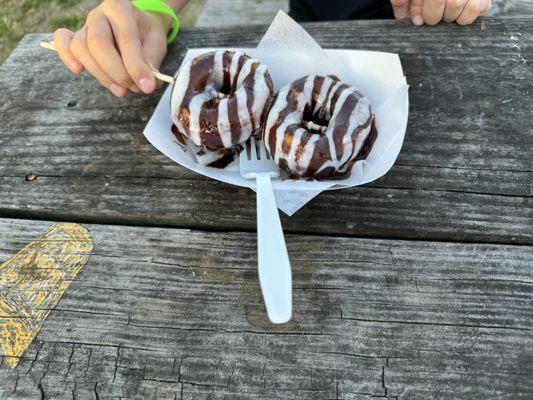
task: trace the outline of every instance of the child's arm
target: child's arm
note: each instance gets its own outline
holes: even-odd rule
[[[158,69],[166,53],[167,49],[166,37],[172,23],[170,17],[162,14],[143,11],[134,6],[130,0],[105,0],[88,14],[85,25],[78,32],[74,33],[66,29],[58,29],[54,35],[55,46],[62,61],[73,73],[78,74],[85,68],[104,86],[117,96],[124,96],[129,89],[136,92],[152,93],[158,85],[150,69],[148,62]],[[166,2],[178,13],[187,4],[189,0],[170,0]]]
[[[473,23],[479,16],[483,15],[489,11],[491,7],[491,0],[391,0],[395,18],[401,19],[410,17],[414,25],[420,25],[424,24],[431,25],[435,25],[441,21],[448,22],[456,22],[460,25],[468,25]]]

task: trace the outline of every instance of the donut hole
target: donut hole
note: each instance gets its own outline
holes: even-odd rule
[[[236,89],[232,83],[228,77],[219,82],[215,81],[212,86],[209,90],[210,94],[217,104],[221,99],[226,97],[231,96],[235,93]]]
[[[224,98],[228,97],[232,94],[231,91],[229,93],[225,93],[226,88],[218,89],[216,87],[212,86],[210,87],[206,87],[206,93],[207,91],[209,97],[204,103],[204,107],[210,108],[214,108],[218,107],[218,103]]]
[[[306,129],[320,133],[324,133],[329,123],[329,118],[326,117],[326,113],[319,109],[317,113],[313,113],[311,107],[305,107],[304,112],[302,118],[302,126]]]
[[[224,79],[224,81],[222,84],[222,86],[218,88],[218,92],[223,95],[228,95],[232,94],[232,86],[228,79]]]

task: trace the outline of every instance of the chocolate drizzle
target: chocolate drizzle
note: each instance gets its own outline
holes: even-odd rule
[[[174,122],[181,132],[196,145],[228,149],[247,140],[262,125],[266,105],[273,92],[273,83],[265,65],[238,51],[218,51],[198,56],[181,67],[173,90],[171,103]]]
[[[373,116],[368,99],[364,97],[362,93],[342,82],[335,76],[310,75],[297,79],[280,90],[269,111],[264,129],[264,138],[267,148],[280,168],[286,171],[290,178],[339,179],[348,177],[356,160],[367,158],[377,135]]]
[[[239,144],[229,149],[211,148],[204,146],[200,146],[192,145],[193,152],[200,164],[210,167],[222,169],[224,168],[233,162],[243,149],[242,145]],[[186,151],[189,151],[186,140],[188,140],[179,130],[177,126],[174,123],[171,128],[171,131],[177,140],[178,144]],[[204,162],[204,160],[209,160],[209,162]]]
[[[177,140],[181,147],[186,148],[186,139],[179,131],[175,124],[173,124],[171,128],[171,131]]]

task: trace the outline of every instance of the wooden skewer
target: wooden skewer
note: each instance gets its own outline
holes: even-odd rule
[[[304,121],[305,122],[304,125],[305,125],[307,129],[318,131],[325,131],[326,127],[319,125],[311,121],[306,122]]]
[[[151,70],[155,77],[161,81],[173,84],[175,83],[175,78],[171,76],[160,73],[156,68],[151,65],[149,65]],[[43,48],[55,51],[57,51],[53,42],[41,42],[40,45]]]
[[[215,89],[213,87],[209,87],[211,88],[208,88],[209,93],[214,97],[219,98],[217,99],[222,99],[226,96],[223,93],[219,92]]]

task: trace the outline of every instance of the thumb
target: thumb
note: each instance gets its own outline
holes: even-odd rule
[[[393,9],[394,17],[397,19],[403,19],[408,17],[409,15],[409,0],[390,0]]]

